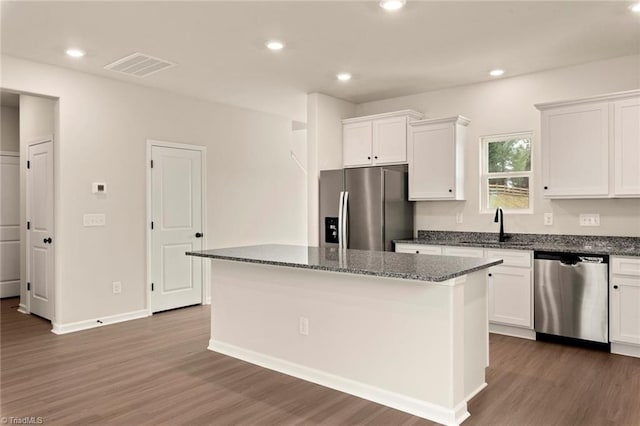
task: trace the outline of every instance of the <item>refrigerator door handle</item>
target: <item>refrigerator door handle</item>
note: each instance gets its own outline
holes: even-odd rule
[[[348,246],[348,201],[349,193],[345,191],[344,193],[343,206],[343,211],[342,215],[343,221],[343,243],[342,248],[346,249]]]
[[[339,205],[338,218],[338,242],[339,248],[343,248],[343,209],[344,197],[344,193],[342,190],[340,193]]]

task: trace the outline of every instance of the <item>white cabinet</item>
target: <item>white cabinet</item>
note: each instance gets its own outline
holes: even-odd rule
[[[640,166],[640,90],[635,90],[571,101],[540,104],[535,106],[541,111],[541,136],[543,179],[543,195],[548,198],[587,198],[636,197],[640,196],[640,178],[637,171]]]
[[[488,312],[491,332],[526,338],[535,339],[535,333],[533,329],[533,251],[502,249],[485,249],[477,247],[443,246],[433,246],[418,244],[402,243],[396,245],[396,252],[453,256],[472,257],[478,258],[482,257],[503,259],[503,264],[488,269],[487,275],[489,308]]]
[[[466,128],[469,123],[467,118],[460,116],[455,117],[414,121],[409,124],[408,147],[409,181],[409,200],[415,201],[422,200],[464,200],[464,145],[466,137]]]
[[[640,258],[611,257],[610,294],[610,310],[609,315],[611,348],[611,352],[640,357]]]
[[[614,179],[614,195],[622,197],[627,196],[640,196],[640,95],[639,97],[618,101],[614,103],[614,167],[615,174]]]
[[[489,311],[489,322],[511,326],[522,327],[533,330],[533,287],[532,252],[528,251],[486,249],[486,258],[503,258],[503,264],[490,268],[488,273]]]
[[[343,120],[343,167],[357,167],[396,164],[403,164],[407,162],[407,122],[422,118],[422,114],[409,110],[347,119]]]

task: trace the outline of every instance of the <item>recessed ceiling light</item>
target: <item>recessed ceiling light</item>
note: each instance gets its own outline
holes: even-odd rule
[[[341,81],[346,81],[350,80],[352,76],[351,75],[350,73],[342,72],[343,73],[339,73],[335,76]]]
[[[276,40],[271,40],[266,43],[267,48],[274,51],[281,50],[284,48],[284,43],[280,41]]]
[[[85,56],[86,52],[83,51],[83,50],[75,48],[70,48],[66,50],[66,54],[69,56],[76,58]]]
[[[406,2],[406,0],[384,0],[380,1],[380,6],[384,9],[389,11],[393,11],[398,10],[405,6]]]
[[[632,12],[639,13],[640,13],[640,2],[638,3],[636,3],[630,6],[629,8]]]
[[[502,76],[505,72],[504,70],[500,69],[494,69],[489,72],[489,75],[493,77],[497,77]]]

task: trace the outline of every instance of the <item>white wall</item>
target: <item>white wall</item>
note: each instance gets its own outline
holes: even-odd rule
[[[307,182],[308,204],[307,214],[308,236],[308,245],[313,246],[319,246],[319,171],[342,168],[342,128],[341,119],[355,116],[355,104],[319,93],[308,94],[307,111],[308,138],[307,163],[308,173]]]
[[[59,129],[56,133],[56,187],[56,280],[60,290],[55,321],[60,325],[145,309],[146,282],[145,235],[148,227],[145,218],[145,201],[146,139],[153,139],[207,146],[208,248],[261,243],[261,242],[306,244],[306,182],[304,173],[290,156],[292,140],[291,120],[287,118],[213,103],[55,67],[2,56],[2,87],[16,91],[44,94],[59,98],[58,111]],[[83,228],[82,220],[83,213],[105,213],[107,226],[103,228]],[[107,182],[109,193],[99,198],[91,193],[91,182]],[[122,281],[122,294],[114,295],[111,290],[111,281]]]
[[[19,109],[14,107],[1,106],[0,111],[0,151],[19,152],[20,139],[19,136]]]
[[[465,170],[465,187],[466,201],[418,202],[415,211],[415,230],[444,230],[497,232],[498,228],[493,222],[493,214],[479,214],[479,168],[480,136],[523,131],[534,131],[533,161],[534,175],[534,214],[511,214],[506,217],[506,232],[640,236],[640,199],[590,200],[546,200],[541,197],[540,113],[532,105],[542,102],[562,100],[640,88],[640,56],[629,56],[577,66],[465,86],[361,104],[357,106],[357,115],[363,115],[410,108],[423,112],[429,118],[445,117],[460,114],[472,119],[468,131]],[[602,226],[596,228],[578,227],[578,217],[580,213],[600,213]],[[552,212],[554,216],[554,226],[543,226],[543,216],[544,212]],[[464,213],[464,223],[459,225],[454,222],[457,211]]]

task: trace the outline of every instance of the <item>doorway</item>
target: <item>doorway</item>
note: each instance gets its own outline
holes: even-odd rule
[[[148,275],[149,279],[148,306],[150,313],[203,303],[204,276],[201,258],[186,256],[184,252],[201,250],[206,247],[205,222],[205,159],[206,147],[157,141],[148,141],[147,151],[149,160],[147,186],[148,222]]]
[[[29,142],[27,146],[27,184],[26,188],[27,238],[27,268],[26,273],[28,300],[30,312],[46,319],[52,320],[53,313],[54,239],[54,182],[53,159],[53,137]]]

